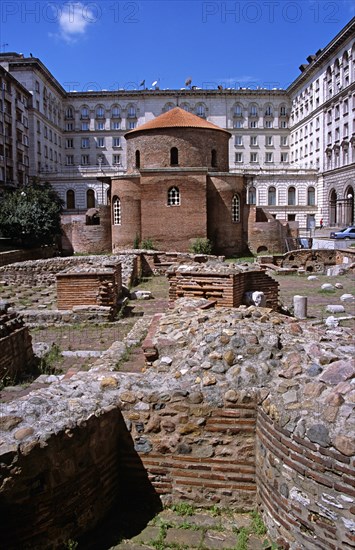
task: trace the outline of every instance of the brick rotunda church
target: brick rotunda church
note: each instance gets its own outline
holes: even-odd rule
[[[243,177],[229,173],[228,154],[228,144],[231,133],[209,122],[180,108],[176,107],[126,134],[127,146],[127,174],[111,179],[112,237],[112,251],[133,247],[134,242],[150,239],[158,250],[187,251],[196,237],[208,238],[213,243],[214,251],[225,255],[241,252],[246,248],[247,236],[248,209],[245,205],[245,187]]]

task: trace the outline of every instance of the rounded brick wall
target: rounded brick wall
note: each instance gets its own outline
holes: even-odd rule
[[[112,217],[112,247],[113,251],[126,248],[133,248],[135,238],[141,239],[141,189],[138,178],[122,178],[112,180],[111,197],[111,204],[113,204],[113,197],[118,196],[121,202],[121,222],[118,226],[113,224],[113,214]]]
[[[177,167],[206,167],[213,170],[227,172],[229,168],[228,161],[228,150],[229,134],[218,130],[202,128],[179,128],[173,127],[143,131],[126,135],[127,143],[127,164],[129,172],[136,171],[136,151],[140,150],[140,169],[165,168],[171,167],[170,158],[170,152],[173,147],[178,148],[178,162]],[[212,167],[212,150],[216,150],[216,165]]]

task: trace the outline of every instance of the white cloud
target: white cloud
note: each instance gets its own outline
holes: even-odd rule
[[[94,13],[91,8],[79,2],[70,2],[62,5],[60,9],[57,13],[59,26],[59,32],[55,36],[64,40],[69,43],[76,42],[79,38],[84,36],[87,30],[89,25],[97,20],[97,14]]]

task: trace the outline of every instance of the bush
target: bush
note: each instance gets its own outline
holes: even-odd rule
[[[193,241],[190,248],[190,251],[196,254],[211,254],[212,252],[212,244],[208,238],[197,238],[193,240]]]
[[[3,236],[7,237],[20,242],[25,245],[35,246],[54,243],[57,237],[61,232],[61,223],[60,216],[63,206],[61,199],[53,189],[49,183],[36,183],[20,188],[15,191],[5,193],[3,197],[0,212],[0,230]]]
[[[151,238],[148,237],[148,238],[142,240],[140,246],[141,249],[148,250],[154,250],[155,248],[154,244]]]

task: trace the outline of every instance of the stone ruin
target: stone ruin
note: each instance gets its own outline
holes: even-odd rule
[[[185,297],[174,299],[174,309],[153,319],[140,319],[123,342],[116,342],[98,360],[89,372],[81,372],[9,403],[0,404],[1,542],[9,550],[29,546],[40,548],[60,548],[97,524],[109,509],[132,506],[142,499],[156,511],[161,503],[167,504],[181,500],[203,506],[213,505],[248,510],[258,507],[274,541],[284,550],[354,549],[355,527],[353,516],[355,502],[354,385],[355,374],[353,331],[349,328],[318,325],[281,315],[272,308],[238,307],[203,307],[211,301],[204,296],[193,300]],[[143,341],[155,349],[156,354],[142,373],[133,374],[115,371],[117,362]]]
[[[238,307],[246,302],[246,294],[250,292],[259,291],[265,296],[266,306],[278,310],[278,290],[279,284],[263,270],[254,264],[244,267],[234,264],[227,265],[216,262],[209,262],[202,264],[191,263],[171,266],[167,272],[169,283],[169,300],[173,302],[179,298],[205,298],[218,307]]]

